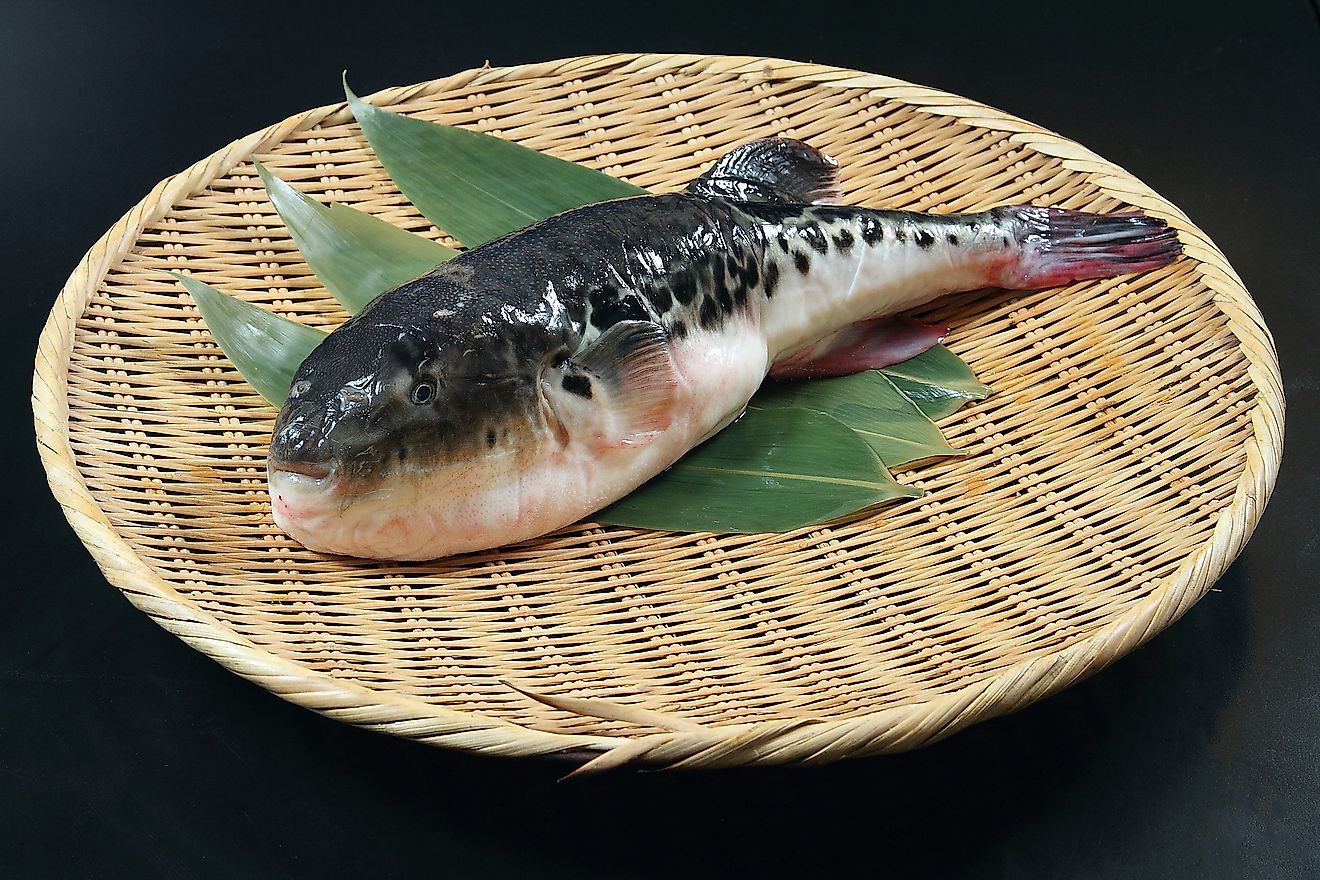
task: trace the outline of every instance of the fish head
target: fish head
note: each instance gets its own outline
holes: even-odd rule
[[[298,474],[311,479],[369,477],[388,469],[402,455],[405,459],[412,443],[431,435],[424,429],[432,422],[441,396],[440,380],[426,353],[431,344],[421,335],[401,327],[396,333],[382,326],[347,325],[331,335],[312,352],[296,372],[287,399],[275,423],[269,455],[271,470]]]
[[[473,485],[507,485],[516,478],[519,452],[535,447],[533,434],[545,427],[536,386],[543,345],[525,323],[514,331],[480,304],[473,310],[431,309],[419,317],[413,309],[366,310],[329,335],[307,358],[294,375],[288,397],[275,423],[267,462],[274,520],[290,535],[312,549],[355,555],[390,555],[389,546],[416,541],[408,536],[429,527],[423,520],[447,496],[458,506]]]

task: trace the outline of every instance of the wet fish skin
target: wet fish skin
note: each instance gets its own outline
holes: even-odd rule
[[[834,162],[806,146],[780,140],[760,152],[751,144],[722,159],[686,193],[636,197],[575,209],[475,249],[379,298],[328,338],[299,369],[271,441],[270,482],[276,521],[312,549],[363,556],[420,559],[503,545],[565,526],[629,492],[736,417],[769,371],[837,357],[860,322],[909,309],[949,292],[991,285],[1026,287],[1160,266],[1177,254],[1176,236],[1159,220],[1126,214],[1115,219],[1023,206],[948,217],[788,201],[820,198],[833,187]]]
[[[382,296],[329,336],[294,376],[291,399],[277,422],[271,453],[275,461],[307,456],[311,445],[327,460],[342,460],[345,471],[370,478],[398,467],[394,462],[479,452],[494,429],[498,446],[525,438],[541,407],[535,395],[545,363],[566,359],[622,320],[654,321],[679,340],[701,324],[704,298],[718,302],[731,295],[726,286],[717,290],[712,253],[723,267],[733,241],[746,248],[746,230],[735,228],[729,207],[677,193],[597,204],[542,222],[471,251]],[[433,405],[420,412],[405,393],[418,378],[434,381],[438,391]],[[592,246],[604,240],[618,243],[612,250]],[[708,311],[706,326],[716,326]]]

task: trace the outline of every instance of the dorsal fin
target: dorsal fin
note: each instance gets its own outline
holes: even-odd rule
[[[742,144],[722,156],[705,172],[688,185],[687,191],[695,195],[739,200],[799,204],[834,203],[840,198],[837,160],[800,141],[785,138],[769,137]]]

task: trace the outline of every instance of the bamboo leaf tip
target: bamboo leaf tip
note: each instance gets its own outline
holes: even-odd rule
[[[274,176],[264,165],[264,164],[254,156],[250,158],[250,160],[265,185],[269,188],[270,182]]]
[[[156,271],[171,277],[181,284],[192,294],[195,287],[205,289],[206,285],[191,276],[179,271],[168,269],[157,269]]]
[[[347,76],[347,69],[344,69],[341,74],[341,80],[346,100],[355,117],[357,116],[358,108],[369,106],[362,102],[358,95],[350,88]]]
[[[276,200],[281,194],[281,190],[296,196],[304,195],[256,160],[252,159],[253,163],[272,203],[287,225],[287,218],[284,217],[279,204]]]

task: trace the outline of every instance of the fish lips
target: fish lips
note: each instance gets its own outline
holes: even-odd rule
[[[282,462],[273,458],[268,462],[267,487],[271,497],[271,512],[278,526],[301,541],[302,526],[310,526],[333,514],[335,507],[335,478],[329,464],[298,462]]]
[[[331,465],[328,461],[322,462],[298,460],[279,460],[272,457],[269,461],[269,468],[271,472],[282,472],[299,476],[318,482],[324,481],[331,475],[332,469]]]
[[[275,423],[268,454],[270,473],[283,472],[315,481],[326,481],[342,470],[344,464],[373,451],[376,446],[368,415],[363,407],[342,407],[340,398],[328,403],[312,400],[290,400],[281,411]]]

